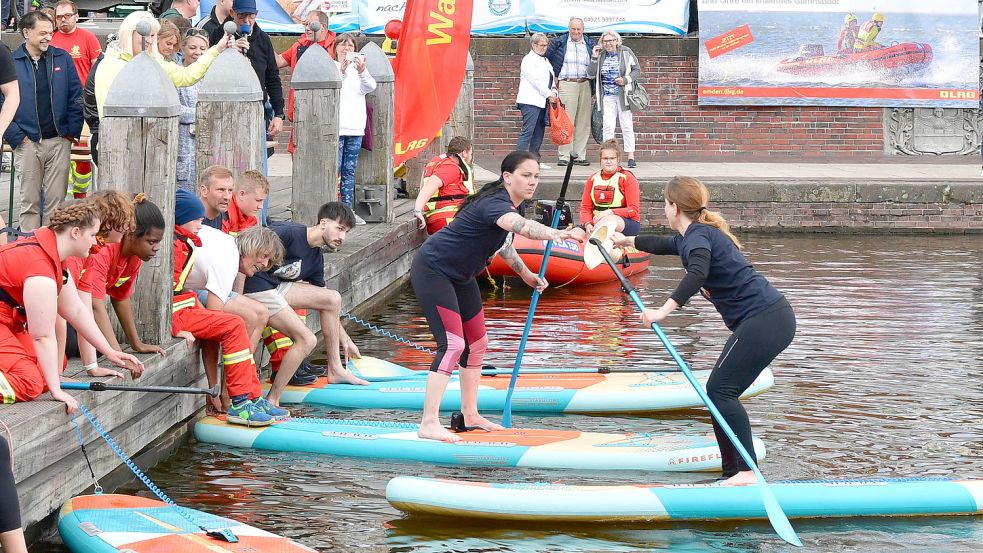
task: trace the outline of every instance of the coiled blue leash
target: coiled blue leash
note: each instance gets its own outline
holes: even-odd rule
[[[172,500],[128,457],[95,417],[85,406],[79,403],[78,409],[88,420],[92,426],[122,461],[146,487],[168,506],[173,507],[180,516],[203,531],[210,537],[231,543],[235,543],[239,541],[237,536],[228,528],[213,530],[209,530],[202,525],[186,512],[186,509],[178,505]],[[94,488],[97,494],[102,494],[102,489],[97,481],[85,450],[80,427],[77,421],[77,416],[73,416],[71,420],[75,426],[76,434],[92,475],[95,484]]]
[[[345,317],[364,327],[374,331],[382,335],[390,338],[396,341],[410,346],[420,351],[433,355],[437,352],[424,346],[415,343],[405,338],[399,336],[383,328],[368,322],[342,309],[341,314]]]

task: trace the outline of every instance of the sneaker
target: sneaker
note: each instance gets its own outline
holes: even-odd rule
[[[227,413],[227,422],[234,424],[238,424],[248,426],[266,426],[272,424],[273,418],[271,415],[265,412],[254,402],[247,399],[239,403],[235,403],[230,406]]]
[[[302,372],[305,374],[310,375],[316,377],[321,377],[327,374],[327,370],[325,366],[312,364],[308,361],[304,360],[298,368],[298,372]]]
[[[552,167],[544,163],[540,163],[539,166],[541,170],[548,170],[552,169]]]
[[[358,225],[365,225],[366,221],[359,216],[355,214],[355,224]]]
[[[575,165],[580,166],[590,166],[590,162],[588,160],[584,159],[579,159],[574,162]]]
[[[289,381],[287,385],[296,386],[308,386],[316,382],[318,377],[307,374],[302,372],[298,370]]]
[[[561,167],[567,166],[568,164],[568,160],[562,159],[560,160],[559,160],[557,165]]]
[[[253,404],[261,410],[272,417],[276,420],[287,420],[290,416],[290,412],[287,410],[270,404],[263,396],[253,400]]]
[[[637,167],[636,161],[633,159],[629,159],[627,165],[628,168],[633,168]]]

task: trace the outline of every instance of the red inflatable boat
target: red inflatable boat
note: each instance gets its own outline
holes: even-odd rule
[[[887,73],[897,76],[907,76],[916,74],[927,69],[933,59],[933,50],[929,44],[908,42],[866,51],[839,55],[824,55],[822,45],[803,45],[798,57],[785,59],[778,63],[777,70],[797,75],[812,76],[835,74],[860,69],[880,73]]]
[[[546,278],[551,287],[592,284],[617,280],[608,265],[603,263],[593,269],[588,269],[584,263],[583,252],[583,245],[573,240],[555,241],[546,271]],[[512,244],[528,268],[535,273],[539,272],[547,241],[530,239],[516,235]],[[619,260],[618,266],[621,273],[627,277],[647,270],[651,261],[651,255],[628,247],[625,256],[627,260]],[[495,277],[517,276],[497,254],[488,268],[490,274]]]

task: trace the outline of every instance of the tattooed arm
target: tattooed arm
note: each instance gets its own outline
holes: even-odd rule
[[[503,229],[528,238],[536,240],[562,240],[570,238],[582,243],[586,238],[586,234],[583,229],[576,228],[568,230],[553,229],[535,221],[530,220],[517,213],[512,212],[501,216],[497,221],[497,225]]]
[[[508,243],[497,253],[507,264],[525,283],[541,292],[548,286],[548,282],[544,279],[540,279],[538,275],[529,269],[521,258],[512,244]]]

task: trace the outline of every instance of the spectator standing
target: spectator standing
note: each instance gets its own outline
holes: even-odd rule
[[[352,209],[354,204],[355,173],[366,125],[367,117],[365,95],[376,89],[376,82],[367,69],[364,56],[355,52],[355,40],[351,34],[345,33],[336,38],[336,63],[342,76],[342,82],[340,95],[339,146],[339,165],[341,201]],[[357,214],[354,219],[357,225],[366,224]]]
[[[628,159],[627,168],[637,167],[634,157],[635,141],[633,126],[633,115],[627,100],[627,93],[638,79],[640,75],[639,62],[633,51],[622,44],[622,39],[617,32],[608,30],[601,35],[601,46],[594,46],[589,73],[590,78],[595,79],[596,106],[603,111],[603,141],[613,139],[616,123],[621,126],[624,149]]]
[[[516,149],[531,152],[539,159],[545,129],[547,100],[558,96],[553,68],[544,56],[549,43],[544,33],[535,33],[530,38],[531,50],[522,60],[520,68],[520,81],[516,100],[517,108],[522,112],[522,126]],[[550,166],[540,162],[540,169],[550,169]]]
[[[248,48],[245,55],[249,60],[259,80],[264,96],[264,103],[269,102],[273,112],[266,113],[267,132],[267,140],[273,139],[282,130],[284,115],[284,104],[281,81],[275,53],[270,38],[256,23],[258,12],[255,0],[234,0],[230,14],[238,30],[234,38],[248,38]],[[220,24],[211,31],[210,40],[211,45],[217,44],[225,37],[224,30]]]
[[[215,29],[220,27],[227,21],[231,20],[231,11],[233,0],[217,0],[215,4],[207,17],[202,17],[195,26],[196,29],[203,30],[210,36]]]
[[[177,91],[182,107],[179,123],[179,137],[177,171],[177,186],[195,193],[196,181],[196,143],[194,129],[194,125],[196,118],[196,107],[200,81],[188,86],[178,88]],[[208,37],[202,29],[189,29],[182,49],[183,65],[187,67],[195,63],[208,48]]]
[[[577,157],[575,164],[585,166],[591,165],[586,156],[586,148],[590,131],[592,108],[591,101],[592,93],[588,71],[591,59],[591,54],[595,45],[593,40],[584,35],[584,22],[581,18],[573,17],[568,22],[568,33],[560,35],[550,41],[545,56],[550,63],[557,78],[559,96],[574,124],[575,130],[572,144],[558,146],[559,166],[565,166],[569,161],[569,155],[572,151]]]
[[[48,16],[40,12],[31,12],[20,19],[20,28],[26,42],[13,53],[14,64],[18,75],[21,101],[13,121],[3,136],[14,149],[14,165],[21,178],[21,204],[20,229],[29,231],[41,226],[45,215],[51,212],[66,198],[69,175],[71,143],[82,131],[81,84],[71,58],[64,50],[49,47],[54,25]],[[45,200],[41,206],[42,193]]]
[[[5,133],[12,121],[20,103],[20,94],[16,71],[10,50],[5,44],[0,43],[0,134]],[[0,245],[6,244],[7,240],[5,233],[0,233]],[[0,546],[4,546],[3,535],[0,530]],[[0,216],[0,226],[6,227],[6,223]],[[21,537],[24,532],[20,531]]]
[[[317,43],[326,50],[329,56],[334,57],[336,34],[328,29],[329,19],[327,14],[318,10],[312,10],[307,15],[304,23],[305,33],[287,50],[281,55],[276,56],[278,68],[289,67],[292,74],[300,57],[312,44]],[[294,100],[294,91],[292,87],[288,92],[286,115],[289,120],[293,122]],[[311,30],[311,24],[316,21],[320,23],[322,29],[315,33]],[[291,132],[289,151],[293,153],[293,132]]]
[[[181,60],[176,59],[180,49],[181,43],[181,33],[176,25],[168,20],[161,20],[157,38],[157,47],[161,57],[167,61],[174,63],[181,63]]]
[[[200,0],[173,0],[171,7],[163,12],[158,18],[161,22],[170,21],[180,28],[184,32],[191,27],[191,19],[197,14],[200,3]]]
[[[62,0],[55,5],[55,18],[58,30],[52,35],[50,44],[68,52],[73,60],[81,83],[85,83],[94,63],[102,52],[102,49],[97,38],[92,32],[78,27],[78,10],[76,4],[70,0]]]

